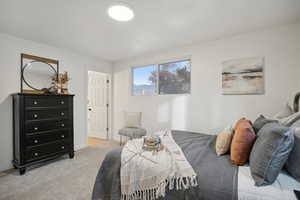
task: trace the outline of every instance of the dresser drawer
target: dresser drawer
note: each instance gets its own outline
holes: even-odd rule
[[[25,111],[25,120],[39,120],[43,119],[60,118],[67,118],[68,116],[68,110],[66,109],[49,109],[47,110],[29,110]]]
[[[40,159],[51,154],[57,154],[55,153],[65,152],[69,151],[70,146],[68,142],[64,141],[60,141],[62,142],[58,142],[42,145],[41,145],[33,147],[27,147],[25,155],[27,162],[29,162],[36,159]]]
[[[26,137],[26,146],[31,146],[43,144],[56,141],[68,139],[69,134],[69,130],[67,129],[64,130],[50,131],[38,134],[28,135]]]
[[[44,131],[46,131],[58,129],[70,128],[68,120],[48,120],[46,121],[36,121],[26,122],[25,125],[25,131],[27,134],[30,133],[34,133]]]
[[[25,97],[25,107],[28,108],[45,107],[65,106],[67,107],[68,105],[68,98],[63,96],[58,97],[56,96],[47,96],[41,97],[38,96],[34,97]]]

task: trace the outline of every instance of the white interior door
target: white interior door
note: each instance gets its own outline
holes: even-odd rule
[[[108,85],[107,83],[108,77],[107,75],[102,73],[89,71],[88,74],[88,136],[90,137],[94,137],[104,139],[108,139],[108,128],[108,92]]]

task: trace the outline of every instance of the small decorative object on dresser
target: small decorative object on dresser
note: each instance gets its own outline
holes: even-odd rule
[[[13,124],[14,132],[13,137],[14,141],[13,156],[13,164],[16,169],[19,169],[20,175],[24,174],[28,166],[61,156],[68,153],[70,158],[74,158],[73,131],[73,95],[57,94],[28,94],[18,93],[13,95]]]
[[[68,82],[71,80],[68,74],[69,73],[65,71],[64,73],[59,73],[58,76],[54,75],[52,77],[52,81],[53,81],[56,86],[57,84],[58,92],[59,93],[64,94],[68,94]]]

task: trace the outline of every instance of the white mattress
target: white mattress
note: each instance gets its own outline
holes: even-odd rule
[[[238,194],[239,200],[297,200],[293,190],[297,190],[300,191],[300,183],[286,173],[284,172],[280,173],[276,181],[272,185],[266,186],[258,187],[254,185],[254,181],[251,175],[249,166],[243,166],[239,168],[238,179]]]

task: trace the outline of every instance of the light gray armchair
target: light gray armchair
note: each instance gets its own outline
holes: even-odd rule
[[[142,113],[140,112],[124,112],[125,127],[119,130],[120,140],[120,146],[122,143],[122,136],[129,138],[129,139],[140,138],[146,135],[147,133],[147,131],[143,128],[141,126]]]

